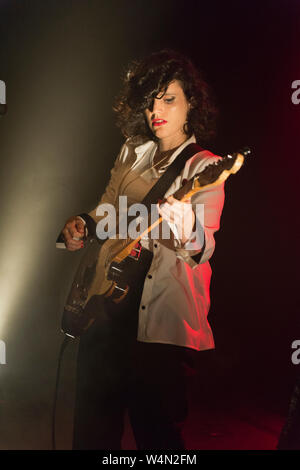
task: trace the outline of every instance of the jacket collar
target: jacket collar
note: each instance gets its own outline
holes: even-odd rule
[[[158,144],[152,140],[149,140],[143,144],[138,146],[134,149],[137,156],[137,160],[144,156],[146,152],[156,151]],[[177,156],[185,147],[191,143],[196,143],[196,139],[194,135],[193,135],[188,139],[178,148],[176,150],[172,155],[171,157],[171,161],[173,161]]]

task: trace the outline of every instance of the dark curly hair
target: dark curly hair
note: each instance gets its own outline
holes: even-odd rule
[[[211,93],[207,84],[203,79],[200,73],[188,58],[172,50],[165,49],[150,55],[141,61],[135,61],[131,63],[126,71],[123,81],[123,88],[116,100],[113,108],[117,115],[117,123],[125,137],[131,137],[138,136],[145,140],[149,139],[156,140],[147,123],[144,112],[147,108],[151,108],[154,98],[162,92],[166,92],[169,85],[173,80],[179,80],[188,101],[191,105],[188,115],[185,131],[189,138],[194,133],[198,143],[209,141],[215,133],[217,110],[212,100]]]

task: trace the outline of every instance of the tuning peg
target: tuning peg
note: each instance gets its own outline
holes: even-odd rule
[[[237,152],[240,153],[245,157],[248,157],[251,153],[251,149],[248,147],[246,146],[244,147]]]

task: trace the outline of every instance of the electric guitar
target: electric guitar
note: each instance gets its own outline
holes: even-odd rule
[[[130,280],[139,275],[139,262],[143,257],[141,256],[143,249],[139,241],[150,233],[163,222],[161,217],[151,224],[149,215],[148,227],[135,239],[108,239],[102,244],[95,236],[89,240],[85,255],[82,259],[77,272],[64,310],[62,322],[62,329],[67,336],[77,337],[93,323],[99,310],[99,302],[109,299],[116,304],[121,302],[127,295],[130,288]],[[183,185],[172,195],[183,203],[196,193],[218,185],[224,182],[231,174],[235,174],[242,166],[246,157],[252,152],[248,147],[235,153],[229,154],[215,162],[206,166],[202,172],[197,174]]]

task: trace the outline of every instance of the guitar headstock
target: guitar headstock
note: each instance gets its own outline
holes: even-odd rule
[[[251,154],[249,147],[244,147],[244,148],[232,154],[228,154],[220,160],[206,166],[202,172],[195,175],[193,185],[193,189],[205,187],[212,185],[216,185],[221,183],[225,181],[230,174],[234,174],[240,169],[244,162],[245,158]]]

